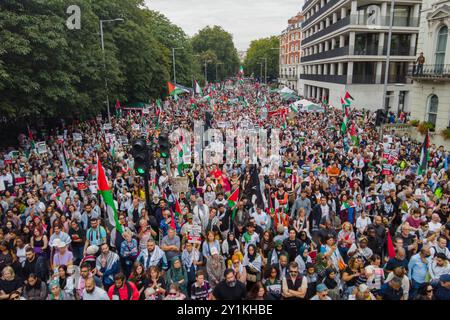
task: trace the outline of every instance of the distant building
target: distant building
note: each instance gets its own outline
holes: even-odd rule
[[[238,51],[238,56],[240,60],[241,63],[243,63],[245,59],[247,52],[248,51]]]
[[[449,39],[450,19],[450,1],[424,0],[422,4],[420,31],[418,41],[418,55],[422,52],[425,59],[423,67],[413,66],[410,69],[410,76],[414,81],[413,85],[411,109],[411,118],[432,123],[435,125],[434,143],[449,145],[449,142],[442,142],[439,134],[441,130],[446,129],[450,127],[450,43]]]
[[[347,89],[355,99],[355,106],[373,110],[384,108],[383,92],[386,70],[387,41],[390,22],[391,1],[385,0],[378,1],[370,0],[307,0],[302,9],[305,19],[302,24],[302,47],[300,91],[307,97],[320,99],[324,97],[334,106],[340,108],[340,96],[344,95]],[[416,60],[416,46],[419,29],[419,14],[422,0],[403,0],[396,2],[394,9],[390,62],[388,76],[387,103],[391,112],[408,111],[408,104],[412,101],[411,92],[412,85],[407,76],[409,65]]]
[[[301,23],[303,20],[303,15],[299,12],[297,15],[288,20],[288,27],[282,31],[280,38],[280,62],[279,83],[284,85],[298,92],[299,86],[298,86],[300,70],[301,46],[301,39],[302,35],[301,30]]]

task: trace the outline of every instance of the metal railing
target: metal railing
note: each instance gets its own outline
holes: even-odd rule
[[[376,77],[375,73],[371,74],[353,74],[352,79],[352,83],[357,84],[375,84],[376,82]]]
[[[351,16],[346,16],[346,17],[327,27],[306,38],[302,40],[302,45],[304,45],[317,39],[325,35],[335,31],[341,28],[350,24]]]
[[[418,80],[422,79],[424,80],[428,79],[433,80],[444,80],[446,81],[450,80],[450,64],[428,64],[420,66],[414,64],[410,64],[408,71],[408,76],[414,79],[414,80]]]
[[[302,27],[303,29],[307,27],[313,21],[319,16],[333,6],[339,2],[341,0],[331,0],[327,3],[316,12],[308,19],[306,20],[302,23]]]
[[[369,46],[362,47],[364,46],[351,46],[350,48],[350,52],[353,52],[353,55],[378,55],[378,51],[379,49],[378,45],[369,45]]]
[[[349,15],[340,20],[335,23],[331,23],[328,27],[321,30],[302,40],[302,44],[305,45],[323,36],[331,33],[345,26],[352,25],[365,25],[369,28],[388,27],[390,23],[390,16],[382,16],[376,21],[370,22],[367,14],[352,14],[354,15]],[[394,18],[393,25],[395,27],[419,27],[419,18],[415,17],[411,17],[409,18]],[[306,27],[302,25],[302,29]]]
[[[309,74],[300,74],[300,79],[316,81],[325,82],[329,82],[341,84],[345,84],[347,81],[347,75],[329,75]]]
[[[333,49],[334,50],[329,50],[314,54],[307,56],[302,56],[301,58],[301,62],[307,62],[311,61],[324,59],[336,57],[340,56],[344,56],[349,54],[349,48],[347,45],[346,47],[342,47]]]
[[[406,46],[400,46],[396,48],[393,48],[391,47],[390,55],[393,56],[414,56],[415,54],[415,49],[414,47]],[[384,48],[382,52],[382,55],[386,55],[387,53],[387,48]]]

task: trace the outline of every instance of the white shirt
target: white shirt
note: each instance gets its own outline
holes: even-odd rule
[[[329,214],[329,206],[327,205],[324,206],[320,205],[322,213],[322,219],[326,217],[328,218]]]
[[[439,222],[435,223],[432,221],[431,220],[428,224],[429,228],[429,231],[438,232],[442,226],[443,225]]]
[[[370,218],[366,216],[367,217],[363,218],[361,216],[357,218],[356,223],[356,228],[360,231],[364,230],[371,222]]]

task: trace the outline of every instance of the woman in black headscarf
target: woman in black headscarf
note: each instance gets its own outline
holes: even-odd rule
[[[339,284],[336,279],[337,279],[337,275],[336,271],[332,268],[327,268],[325,272],[325,277],[321,283],[325,284],[328,289],[328,294],[332,299],[333,300],[339,300],[340,294]]]
[[[256,246],[253,244],[249,244],[247,250],[247,251],[244,257],[243,265],[246,269],[247,275],[247,292],[249,292],[257,282],[261,280],[262,263],[262,259],[258,252]]]

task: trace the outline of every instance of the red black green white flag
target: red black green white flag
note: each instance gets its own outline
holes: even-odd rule
[[[123,231],[121,224],[119,223],[117,210],[115,204],[112,193],[109,186],[104,170],[102,166],[99,158],[97,156],[97,178],[98,190],[102,197],[105,203],[107,210],[108,217],[110,224],[114,226],[118,232],[122,233]]]
[[[428,165],[429,160],[430,162],[430,156],[429,151],[430,143],[428,131],[423,142],[421,149],[420,162],[418,168],[417,174],[420,175],[424,175],[426,172]]]

